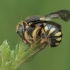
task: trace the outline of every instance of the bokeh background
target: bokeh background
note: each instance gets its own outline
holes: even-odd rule
[[[20,41],[20,40],[16,32],[16,26],[20,20],[24,20],[27,16],[36,15],[42,15],[49,14],[49,13],[63,9],[70,10],[70,1],[68,0],[0,0],[0,46],[4,40],[7,39],[9,44],[11,47],[11,49],[15,49],[15,45],[19,43]],[[58,47],[54,48],[47,47],[36,55],[33,60],[26,63],[20,66],[19,70],[70,70],[70,21],[66,22],[62,21],[64,20],[58,19],[53,21],[60,23],[58,24],[61,24],[63,32],[63,37],[62,41]]]

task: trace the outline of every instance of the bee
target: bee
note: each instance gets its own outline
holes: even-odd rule
[[[61,11],[54,12],[44,16],[31,16],[27,18],[23,21],[22,21],[18,24],[16,28],[16,32],[17,32],[21,39],[24,43],[29,43],[31,48],[33,48],[32,42],[33,43],[34,41],[36,44],[39,38],[40,40],[39,44],[38,42],[39,46],[45,43],[47,43],[47,45],[49,45],[51,47],[55,47],[59,45],[62,40],[63,32],[62,34],[62,29],[61,25],[55,22],[51,21],[52,19],[56,18],[60,18],[65,21],[68,21],[70,18],[70,11],[66,10],[59,10]]]

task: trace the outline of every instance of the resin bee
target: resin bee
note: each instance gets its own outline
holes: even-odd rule
[[[59,10],[61,11],[54,12],[50,14],[43,16],[31,16],[27,18],[23,21],[22,21],[18,24],[16,28],[16,32],[17,32],[24,43],[29,43],[31,48],[33,48],[32,42],[33,43],[34,42],[39,44],[39,46],[45,43],[47,43],[47,45],[51,46],[49,47],[54,47],[58,46],[62,39],[62,35],[63,35],[61,27],[61,25],[55,22],[51,21],[52,19],[56,18],[60,18],[65,21],[68,21],[70,18],[70,11],[64,10]],[[40,40],[39,42],[37,41]]]

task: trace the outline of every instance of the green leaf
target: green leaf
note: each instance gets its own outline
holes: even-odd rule
[[[29,44],[25,44],[22,42],[20,42],[17,46],[16,44],[15,50],[11,50],[10,48],[10,44],[9,46],[7,40],[5,40],[0,47],[0,70],[15,70],[20,67],[21,64],[31,59],[33,55],[34,57],[38,52],[44,48],[45,48],[46,44],[41,45],[41,48],[38,48],[38,44],[34,43],[33,42],[33,47],[35,48],[31,49]]]

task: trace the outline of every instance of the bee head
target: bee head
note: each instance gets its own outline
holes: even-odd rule
[[[16,30],[16,31],[21,38],[23,39],[24,37],[25,27],[25,23],[22,21],[17,25]]]

